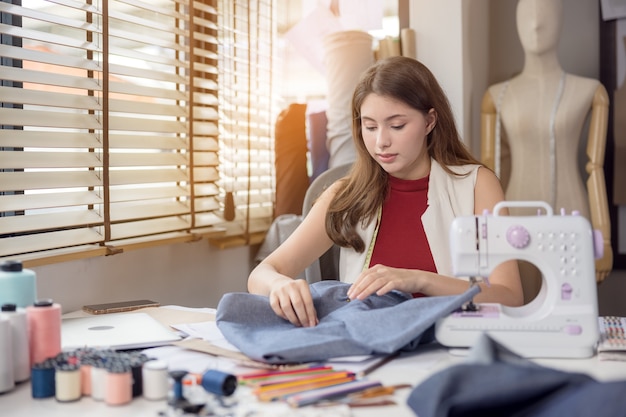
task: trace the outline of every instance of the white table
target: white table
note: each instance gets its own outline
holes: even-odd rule
[[[60,403],[53,399],[31,399],[30,383],[26,382],[17,386],[14,390],[0,396],[0,415],[15,417],[76,417],[156,416],[167,408],[165,401],[149,401],[142,398],[134,399],[130,404],[119,406],[109,406],[86,397],[72,403]],[[463,357],[450,354],[446,348],[435,345],[421,347],[418,352],[403,355],[378,369],[367,377],[378,380],[387,385],[408,383],[415,386],[437,371],[463,361]],[[586,373],[601,381],[626,380],[626,362],[602,361],[596,357],[585,359],[536,359],[536,363],[565,371]],[[414,413],[406,404],[406,400],[410,393],[411,389],[404,389],[396,392],[394,397],[398,405],[393,406],[356,408],[339,407],[333,415],[350,415],[356,417],[378,417],[382,415],[391,415],[395,417],[415,417]],[[328,416],[330,410],[322,408],[304,407],[300,409],[291,409],[274,404],[266,407],[267,415],[272,417],[291,416]],[[238,388],[234,395],[240,396],[241,402],[251,407],[249,394]],[[258,413],[257,417],[266,413]]]

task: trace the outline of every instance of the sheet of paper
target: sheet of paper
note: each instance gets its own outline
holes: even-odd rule
[[[215,321],[205,321],[207,322],[179,324],[173,325],[171,326],[193,338],[201,339],[212,344],[212,345],[235,352],[239,352],[239,349],[226,340]]]
[[[191,373],[201,374],[207,370],[212,369],[218,370],[224,372],[232,372],[237,368],[237,364],[233,361],[226,358],[207,354],[196,351],[190,350],[177,346],[164,346],[160,347],[150,348],[143,351],[148,357],[165,361],[168,365],[168,369],[173,370],[184,370]]]

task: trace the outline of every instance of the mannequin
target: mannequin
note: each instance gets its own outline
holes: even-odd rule
[[[521,73],[509,80],[490,86],[483,97],[481,119],[481,161],[499,174],[499,158],[503,154],[497,138],[499,130],[503,142],[507,141],[510,152],[510,178],[504,182],[506,200],[540,200],[548,202],[557,213],[564,208],[568,214],[576,209],[591,222],[593,229],[601,230],[603,237],[603,258],[596,260],[596,281],[601,283],[612,269],[613,256],[610,241],[610,221],[603,168],[605,152],[609,98],[604,86],[597,80],[564,73],[557,56],[557,48],[562,22],[562,0],[519,0],[516,14],[518,34],[525,54],[524,66]],[[534,266],[520,264],[527,301],[533,298],[541,285],[541,276]],[[585,169],[588,176],[585,187],[578,163],[578,151],[585,122],[591,112],[586,145],[586,159]],[[510,209],[511,214],[531,215]]]

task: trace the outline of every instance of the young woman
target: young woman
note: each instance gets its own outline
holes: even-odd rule
[[[394,290],[426,296],[458,294],[469,288],[467,280],[451,276],[449,228],[454,217],[481,214],[503,199],[503,190],[496,176],[472,157],[460,140],[448,100],[432,73],[420,62],[408,57],[395,57],[377,62],[365,72],[356,86],[352,101],[353,135],[357,159],[347,177],[334,183],[319,198],[301,224],[286,241],[256,267],[248,277],[249,292],[268,296],[271,307],[280,316],[296,325],[313,327],[318,322],[308,283],[294,278],[335,243],[341,246],[339,280],[352,284],[348,292],[350,299],[363,299],[373,294],[381,295]],[[481,302],[496,302],[517,307],[524,302],[516,261],[501,263],[489,278],[491,285],[480,284],[482,290],[475,300]]]

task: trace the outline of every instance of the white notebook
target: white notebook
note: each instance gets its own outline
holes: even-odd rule
[[[62,349],[67,350],[84,347],[101,348],[108,348],[116,350],[143,348],[165,345],[182,339],[177,333],[159,322],[146,313],[115,313],[76,318],[67,318],[62,320],[61,337]]]

